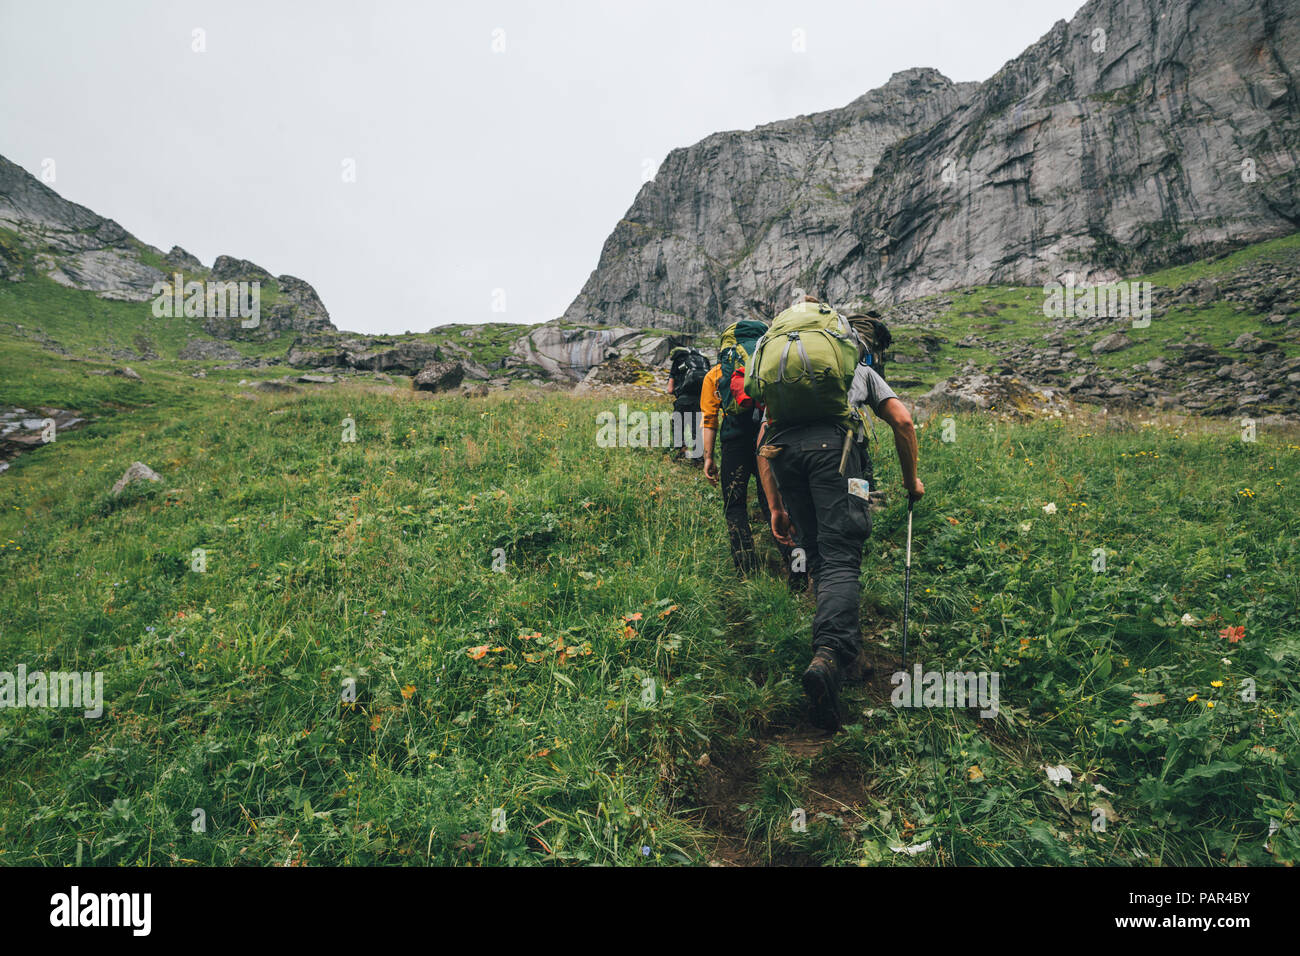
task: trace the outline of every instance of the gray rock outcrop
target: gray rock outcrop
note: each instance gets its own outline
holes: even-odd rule
[[[1294,80],[1300,65],[1300,3],[1247,0],[1092,0],[982,84],[953,84],[933,70],[908,70],[845,108],[742,132],[719,133],[669,156],[606,241],[598,264],[564,319],[621,326],[718,327],[753,311],[769,316],[801,287],[841,304],[865,297],[889,304],[953,288],[994,283],[1037,284],[1071,271],[1082,281],[1104,281],[1294,231],[1300,219],[1300,112]]]
[[[256,326],[246,328],[242,316],[209,316],[204,321],[204,332],[215,337],[230,340],[268,340],[288,331],[303,333],[335,331],[329,315],[315,290],[309,283],[289,275],[273,277],[263,268],[253,263],[227,256],[218,256],[210,276],[211,281],[257,283],[260,299]],[[266,295],[273,289],[279,292],[273,299]]]
[[[299,336],[290,347],[286,360],[289,365],[300,368],[350,368],[375,372],[392,372],[414,375],[433,362],[442,361],[444,357],[441,347],[424,341],[386,336],[343,336],[331,334],[305,334]]]
[[[1122,350],[1131,347],[1134,343],[1123,332],[1115,332],[1101,338],[1091,346],[1091,353],[1096,354],[1105,354]]]
[[[413,387],[418,390],[434,392],[450,391],[457,388],[464,379],[464,370],[459,362],[431,362],[416,375],[413,380]]]
[[[208,339],[192,338],[178,352],[178,358],[182,360],[217,360],[226,361],[239,360],[244,356],[234,347]]]
[[[125,488],[131,484],[140,481],[160,482],[161,478],[158,474],[142,462],[136,461],[131,464],[120,479],[112,487],[112,495],[120,495]]]
[[[66,286],[94,291],[115,298],[142,302],[151,299],[153,284],[163,277],[161,271],[144,263],[140,256],[141,248],[161,257],[161,252],[136,241],[120,225],[62,197],[38,179],[7,159],[0,157],[0,226],[11,230],[27,241],[31,262],[37,271]]]
[[[173,246],[164,259],[164,264],[171,272],[194,273],[201,271],[204,267],[200,260],[179,246]]]
[[[917,400],[917,406],[924,414],[917,416],[923,419],[936,412],[947,411],[994,411],[1013,416],[1022,416],[1062,410],[1069,405],[1057,390],[1029,384],[1009,375],[987,374],[968,370],[939,383]]]
[[[540,367],[552,378],[580,382],[593,367],[618,358],[634,358],[645,366],[658,366],[666,362],[673,346],[692,343],[693,335],[667,335],[625,327],[603,328],[574,328],[559,324],[544,324],[532,330],[517,340],[512,349],[512,355],[519,361]]]
[[[57,440],[61,434],[83,426],[86,420],[69,410],[42,407],[32,412],[24,408],[0,406],[0,472],[7,470],[11,461],[23,452],[36,449]]]
[[[216,281],[256,281],[269,282],[272,278],[271,274],[263,268],[249,261],[225,255],[219,255],[216,259],[212,268],[210,278]]]
[[[167,254],[138,240],[117,223],[65,199],[39,179],[0,156],[0,227],[15,232],[19,241],[0,241],[0,279],[18,281],[34,271],[71,288],[93,291],[103,298],[142,303],[154,300],[156,283],[171,283],[179,272],[185,281],[256,281],[279,290],[261,311],[257,328],[243,329],[240,318],[204,316],[204,331],[217,338],[255,340],[270,339],[285,331],[311,332],[334,329],[328,313],[314,289],[301,279],[286,275],[276,278],[255,263],[229,256],[219,256],[210,270],[184,249],[175,245]]]
[[[676,329],[715,329],[756,312],[767,317],[802,278],[813,284],[816,265],[854,210],[853,198],[869,181],[886,148],[910,133],[929,127],[973,95],[977,83],[954,84],[934,70],[907,70],[843,108],[761,126],[750,132],[717,132],[694,146],[672,151],[605,243],[598,266],[564,317],[565,321]]]

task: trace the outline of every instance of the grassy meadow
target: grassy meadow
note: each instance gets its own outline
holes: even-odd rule
[[[874,455],[890,504],[877,514],[862,573],[863,627],[875,674],[846,690],[849,727],[826,744],[803,724],[798,676],[808,657],[812,599],[787,592],[769,535],[760,535],[769,571],[739,582],[731,568],[718,491],[662,449],[598,448],[596,413],[661,401],[516,389],[482,398],[419,396],[404,388],[352,385],[256,396],[237,385],[245,370],[191,378],[176,362],[132,363],[146,381],[87,375],[92,367],[17,339],[0,347],[0,404],[78,408],[93,423],[17,460],[0,479],[0,669],[103,671],[106,712],[97,720],[66,709],[0,709],[0,865],[664,864],[1077,865],[1292,864],[1299,856],[1296,662],[1300,649],[1300,524],[1294,511],[1300,432],[1263,427],[1249,444],[1235,423],[1091,415],[1020,423],[956,415],[950,442],[934,420],[921,430],[921,473],[929,492],[915,511],[911,656],[926,668],[999,672],[1001,713],[891,707],[889,675],[899,661],[905,513],[887,429]],[[109,487],[137,459],[163,476],[113,497]],[[1068,768],[1070,781],[1053,784],[1044,768]]]
[[[893,327],[895,350],[908,360],[888,367],[892,379],[908,383],[909,390],[917,395],[961,370],[968,361],[986,370],[1004,365],[1013,375],[1017,369],[988,347],[958,348],[955,343],[973,332],[997,348],[1041,344],[1044,328],[1044,294],[1042,286],[981,286],[927,297],[919,302],[949,301],[928,324]],[[1167,313],[1144,328],[1134,328],[1125,323],[1110,323],[1091,330],[1065,329],[1061,334],[1065,346],[1091,358],[1104,369],[1126,369],[1158,357],[1177,362],[1165,345],[1191,337],[1224,352],[1245,331],[1275,345],[1288,358],[1300,355],[1300,345],[1283,326],[1267,324],[1267,314],[1256,311],[1246,303],[1217,298],[1206,303],[1170,303]],[[1300,267],[1300,232],[1251,245],[1213,260],[1201,260],[1125,279],[1152,283],[1152,302],[1169,302],[1172,293],[1187,282],[1227,278],[1235,271],[1257,265],[1273,265],[1295,270]],[[1093,356],[1089,350],[1098,340],[1121,328],[1133,344],[1129,349]],[[934,351],[927,356],[920,340],[930,338]]]

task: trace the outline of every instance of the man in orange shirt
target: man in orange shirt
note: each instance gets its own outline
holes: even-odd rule
[[[719,363],[710,369],[701,391],[701,440],[706,478],[716,487],[721,477],[725,512],[734,565],[741,576],[753,572],[758,567],[748,512],[748,489],[750,477],[754,477],[760,512],[766,525],[770,525],[771,517],[763,486],[758,480],[758,467],[756,454],[757,422],[751,427],[742,422],[732,422],[721,442],[722,474],[715,458],[715,444],[726,418],[720,389],[729,390],[729,383],[722,383],[722,367]],[[807,587],[807,571],[794,565],[795,549],[789,545],[777,542],[788,572],[791,590],[802,590]]]
[[[704,456],[704,469],[706,478],[716,486],[718,478],[718,474],[714,456],[715,443],[719,420],[721,416],[721,398],[716,390],[722,371],[721,365],[714,364],[707,374],[701,392],[700,399],[702,438],[702,445]]]

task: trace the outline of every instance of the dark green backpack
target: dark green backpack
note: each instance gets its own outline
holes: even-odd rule
[[[723,440],[745,434],[756,434],[760,418],[755,409],[743,409],[739,407],[731,390],[732,377],[738,369],[743,370],[758,341],[767,330],[766,324],[758,320],[746,319],[734,323],[722,332],[719,342],[719,363],[721,371],[717,384],[717,392],[723,417],[720,427],[719,436]]]

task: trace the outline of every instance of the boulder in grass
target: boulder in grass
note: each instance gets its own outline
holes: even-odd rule
[[[122,477],[115,484],[112,489],[112,495],[120,495],[127,486],[138,481],[146,480],[160,483],[161,477],[149,467],[141,462],[135,461],[126,471]]]
[[[1276,344],[1262,339],[1249,332],[1244,332],[1233,342],[1231,347],[1249,353],[1260,353],[1280,349]]]
[[[289,393],[299,391],[296,387],[285,382],[273,380],[260,380],[251,383],[251,387],[261,392],[280,393]]]
[[[185,360],[210,360],[229,361],[242,359],[243,355],[233,347],[210,339],[192,338],[178,352],[178,359]]]
[[[1104,354],[1119,351],[1127,348],[1135,344],[1127,336],[1120,332],[1115,332],[1104,337],[1093,344],[1091,350],[1092,354]]]
[[[440,392],[455,389],[460,385],[465,375],[465,370],[460,362],[430,362],[415,376],[413,383],[414,389],[435,392]]]
[[[87,374],[102,376],[106,376],[113,375],[126,378],[135,381],[142,381],[142,377],[129,366],[118,367],[120,368],[94,370],[90,370]]]

